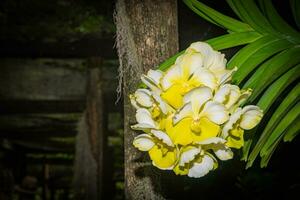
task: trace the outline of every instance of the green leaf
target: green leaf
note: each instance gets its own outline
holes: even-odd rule
[[[271,25],[279,32],[285,35],[286,39],[289,40],[295,41],[295,43],[300,42],[300,34],[287,23],[281,17],[273,6],[271,2],[271,0],[259,0],[261,6],[262,6],[266,16]]]
[[[290,0],[290,4],[294,19],[296,23],[296,24],[300,30],[300,11],[299,13],[300,8],[300,4],[299,0]]]
[[[186,1],[186,0],[183,2],[189,2],[196,8],[206,16],[213,20],[215,24],[219,24],[220,25],[224,28],[232,31],[237,32],[251,31],[253,30],[249,25],[244,23],[240,21],[222,14],[219,12],[215,10],[196,0],[192,0]]]
[[[242,149],[242,155],[241,160],[243,161],[247,161],[250,149],[253,141],[252,139],[249,139],[245,141],[244,144],[244,145]]]
[[[184,53],[186,51],[184,50],[182,51],[181,51],[176,54],[162,63],[162,64],[159,65],[157,69],[164,71],[170,67],[170,66],[174,64],[177,58],[178,57]]]
[[[292,126],[289,126],[284,136],[284,142],[291,142],[300,132],[300,118],[298,118],[294,121],[296,122],[290,125]]]
[[[211,45],[214,50],[220,50],[250,43],[256,40],[261,37],[261,35],[255,32],[244,32],[240,33],[235,33],[223,35],[212,39],[207,40],[206,42]],[[167,70],[170,66],[174,64],[177,58],[185,52],[185,50],[183,50],[176,54],[159,65],[157,69],[159,69],[163,71]]]
[[[282,139],[283,135],[283,133],[270,148],[267,153],[267,154],[262,157],[261,160],[260,164],[261,168],[267,167],[268,164],[271,158],[280,142]]]
[[[264,61],[268,58],[277,53],[292,46],[292,44],[286,40],[278,39],[272,36],[268,35],[262,37],[254,42],[248,45],[243,48],[237,53],[235,55],[229,62],[228,64],[228,68],[230,69],[236,66],[238,67],[238,71],[234,74],[233,79],[234,83],[240,84],[244,78],[246,78],[248,74],[254,70],[256,68]]]
[[[250,25],[252,28],[260,33],[272,33],[275,31],[274,30],[270,24],[260,11],[256,5],[253,0],[231,0],[231,4],[233,4],[236,10],[238,10],[239,15],[243,21]]]
[[[257,104],[262,110],[266,113],[270,107],[273,103],[284,90],[294,81],[300,77],[300,64],[298,64],[298,65],[294,67],[287,72],[272,84],[264,93]]]
[[[252,31],[253,32],[244,32],[227,34],[216,38],[210,39],[205,42],[209,43],[215,50],[221,50],[233,47],[250,43],[255,41],[261,37],[261,35],[257,33]]]
[[[262,65],[259,68],[251,77],[246,83],[243,87],[244,88],[252,88],[253,92],[248,101],[249,102],[253,101],[271,82],[275,80],[285,72],[295,65],[299,63],[300,61],[300,46],[296,46],[294,47],[286,50],[278,54],[270,59]]]
[[[276,125],[279,123],[282,118],[295,103],[299,101],[300,97],[300,83],[295,87],[293,88],[287,96],[282,102],[276,110],[269,121],[262,133],[260,137],[249,156],[248,162],[246,167],[248,168],[251,167],[254,161],[266,142],[268,141],[271,134]]]
[[[270,136],[264,145],[261,151],[261,156],[265,156],[272,145],[276,143],[276,141],[280,139],[280,137],[284,132],[287,128],[289,126],[300,116],[300,102],[298,102],[286,115],[279,123]]]

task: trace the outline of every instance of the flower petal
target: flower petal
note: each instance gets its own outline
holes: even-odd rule
[[[159,95],[155,94],[152,95],[156,102],[157,102],[160,109],[164,114],[167,114],[168,110],[168,106],[166,102],[164,101],[163,100]]]
[[[226,160],[232,159],[233,157],[233,153],[230,148],[224,145],[223,148],[215,149],[214,152],[217,157],[221,160],[225,161]]]
[[[226,85],[222,85],[218,91],[216,93],[214,97],[214,101],[224,104],[228,109],[234,104],[236,103],[239,98],[241,94],[240,90],[238,86],[229,84],[224,84]]]
[[[229,134],[229,132],[233,127],[233,126],[241,117],[241,116],[243,113],[241,108],[237,108],[235,112],[232,114],[231,115],[228,121],[224,126],[222,130],[222,133],[221,134],[222,138],[226,138]]]
[[[172,140],[174,144],[187,145],[192,143],[193,142],[193,138],[192,136],[193,134],[190,128],[190,126],[192,119],[190,118],[186,118],[182,120],[175,125],[173,125],[172,118],[172,116],[171,116],[166,120],[166,124],[165,128],[167,133],[170,137]]]
[[[183,119],[187,117],[191,117],[193,116],[192,105],[191,103],[188,103],[184,105],[181,109],[176,112],[173,118],[173,122],[174,126],[176,124]]]
[[[248,130],[254,128],[261,120],[263,116],[263,112],[262,111],[259,107],[251,105],[247,106],[246,105],[243,109],[243,113],[240,124],[240,127],[246,130]]]
[[[197,70],[197,69],[202,67],[203,65],[203,57],[201,53],[193,52],[187,52],[177,58],[175,64],[179,65],[181,67],[182,71],[182,75],[187,78]]]
[[[190,79],[189,82],[193,83],[193,85],[203,85],[208,87],[212,89],[213,90],[217,87],[218,83],[218,81],[214,74],[209,70],[204,68],[198,68],[194,73]]]
[[[136,91],[134,95],[135,99],[138,104],[139,105],[143,107],[150,108],[148,107],[152,107],[153,103],[152,97],[151,96],[151,92],[149,90],[145,89],[140,89],[136,90]]]
[[[202,86],[204,87],[198,87],[190,91],[186,94],[185,94],[183,98],[183,102],[186,104],[186,103],[191,102],[193,113],[197,115],[199,114],[201,107],[204,103],[212,98],[212,90],[208,87]]]
[[[176,81],[177,80],[181,78],[181,70],[179,65],[174,65],[172,66],[167,70],[165,74],[161,80],[161,83],[163,90],[166,90],[172,86]]]
[[[200,147],[190,146],[186,146],[188,147],[184,147],[180,156],[179,161],[179,166],[184,166],[185,164],[190,162],[195,159],[196,156],[201,152],[201,148]]]
[[[222,138],[218,137],[212,137],[210,138],[200,142],[197,142],[197,144],[205,145],[210,144],[220,144],[218,143],[222,144],[226,143],[226,140]]]
[[[151,130],[151,132],[155,137],[159,139],[164,143],[171,147],[174,147],[174,145],[172,141],[168,135],[164,132],[159,130]]]
[[[205,105],[203,110],[201,113],[201,115],[206,117],[213,122],[217,124],[222,124],[228,120],[229,116],[229,114],[227,110],[224,105],[214,101],[208,101]]]
[[[155,128],[156,126],[154,121],[151,116],[151,114],[148,110],[144,108],[141,108],[136,111],[136,119],[139,125],[140,124],[145,124],[149,125],[149,127]]]
[[[163,72],[159,70],[152,70],[150,69],[147,74],[148,77],[152,79],[154,83],[158,86],[160,82],[161,77],[162,79],[163,73]]]
[[[164,148],[162,149],[158,147],[159,146],[154,145],[153,148],[148,151],[149,153],[149,155],[152,161],[152,164],[158,168],[164,170],[171,170],[173,169],[177,159],[177,155],[176,150],[175,148],[174,151],[167,151],[169,150]]]
[[[164,92],[161,95],[162,98],[170,105],[174,108],[177,109],[181,107],[183,103],[183,95],[185,91],[181,84],[174,84]]]
[[[210,156],[206,155],[204,155],[200,163],[196,162],[193,165],[190,169],[188,175],[190,177],[198,178],[201,177],[205,176],[210,171],[214,168],[214,161]]]
[[[142,134],[134,138],[133,145],[141,151],[148,151],[155,145],[151,137],[147,134]]]

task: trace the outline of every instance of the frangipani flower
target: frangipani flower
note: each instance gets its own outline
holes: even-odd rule
[[[229,70],[226,69],[226,60],[223,54],[212,49],[208,44],[201,42],[197,42],[190,45],[183,55],[179,56],[174,64],[165,72],[158,70],[149,70],[147,75],[142,75],[141,80],[148,88],[137,89],[135,93],[130,96],[131,103],[137,109],[136,114],[136,118],[137,124],[131,126],[132,129],[145,132],[134,138],[133,145],[140,150],[148,152],[153,165],[164,170],[173,170],[175,174],[198,178],[203,176],[217,168],[218,164],[217,158],[223,161],[234,158],[231,148],[239,148],[244,145],[243,136],[244,130],[248,130],[256,126],[260,121],[262,117],[262,111],[257,106],[249,105],[241,109],[241,106],[251,94],[251,89],[241,90],[238,86],[230,84],[232,73],[237,69]]]
[[[172,170],[177,160],[177,149],[167,134],[162,131],[158,130],[151,130],[150,135],[148,134],[142,134],[134,138],[133,145],[141,151],[148,151],[150,158],[152,161],[153,165],[161,169],[166,170]]]
[[[263,114],[263,112],[259,107],[251,105],[247,106],[243,107],[245,108],[237,108],[235,112],[231,115],[229,121],[225,124],[223,129],[222,132],[222,138],[225,138],[227,141],[227,146],[230,147],[239,149],[240,148],[244,145],[244,140],[243,138],[244,130],[249,130],[253,128],[259,123],[262,118]]]
[[[173,138],[175,144],[187,145],[194,142],[198,142],[202,141],[211,137],[215,137],[219,134],[220,130],[220,125],[227,121],[229,116],[225,106],[222,104],[212,100],[213,96],[211,88],[205,87],[199,87],[192,90],[186,94],[183,98],[185,105],[179,110],[175,113],[173,119],[172,124],[167,119],[166,126],[166,130],[172,139]]]

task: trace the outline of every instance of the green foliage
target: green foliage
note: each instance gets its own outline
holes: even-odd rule
[[[266,167],[277,146],[282,140],[287,141],[291,141],[299,133],[300,109],[299,105],[300,91],[300,84],[295,86],[295,82],[299,80],[300,72],[300,33],[286,22],[278,13],[274,7],[271,0],[259,0],[257,4],[252,0],[227,0],[228,4],[240,20],[227,16],[215,10],[196,0],[184,0],[184,2],[191,10],[204,19],[218,26],[227,30],[228,34],[213,38],[206,41],[216,50],[220,50],[243,45],[241,49],[228,61],[228,68],[232,69],[235,65],[238,69],[233,78],[234,83],[238,84],[241,88],[253,88],[253,93],[246,103],[252,103],[256,104],[264,110],[265,115],[259,128],[249,131],[250,137],[245,143],[242,153],[242,160],[247,161],[247,167],[251,167],[259,154],[261,158],[261,167]],[[299,28],[300,17],[298,11],[300,8],[300,3],[295,0],[290,0],[290,4],[294,19]],[[184,52],[180,52],[160,65],[158,69],[165,70],[173,64],[178,56]]]

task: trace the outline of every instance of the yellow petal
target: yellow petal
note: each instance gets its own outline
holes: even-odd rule
[[[177,123],[175,126],[173,126],[172,117],[171,115],[166,121],[166,131],[172,140],[174,144],[178,144],[185,145],[189,144],[193,142],[193,138],[192,136],[193,134],[190,128],[190,127],[192,120],[191,118],[186,118]]]
[[[183,104],[183,96],[185,92],[185,88],[180,84],[174,84],[167,90],[161,94],[161,96],[168,104],[177,109],[181,107]]]
[[[187,175],[189,171],[189,167],[185,166],[182,166],[176,165],[173,170],[176,175]]]
[[[149,150],[149,155],[152,161],[153,161],[153,165],[161,169],[169,169],[173,167],[176,161],[176,153],[174,148],[174,151],[168,151],[168,149],[164,148],[159,148],[158,146],[154,146],[153,148]]]
[[[193,131],[193,141],[195,142],[199,142],[203,141],[212,137],[216,137],[220,131],[220,126],[212,122],[208,119],[204,117],[200,119],[198,123],[199,131]]]
[[[243,139],[244,130],[239,128],[235,128],[237,129],[232,129],[230,132],[229,137],[228,135],[226,146],[238,149],[242,147],[244,144],[244,137]]]

